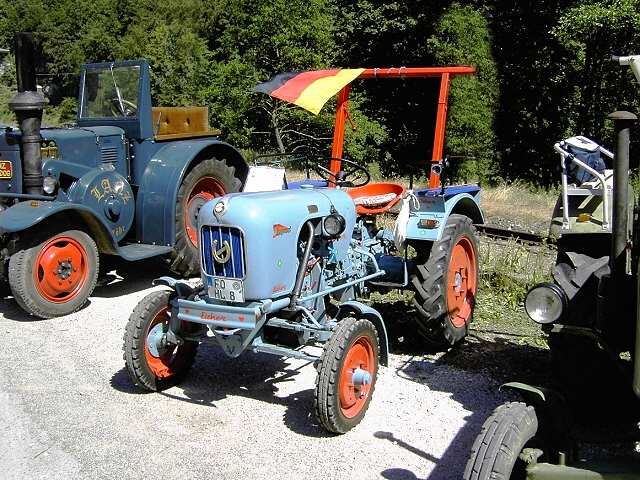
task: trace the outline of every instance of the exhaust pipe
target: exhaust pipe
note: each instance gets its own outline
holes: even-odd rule
[[[630,127],[637,122],[637,115],[624,111],[618,111],[607,116],[614,121],[614,130],[616,134],[616,144],[614,162],[613,204],[612,227],[612,247],[610,259],[610,264],[613,287],[611,291],[611,304],[615,306],[624,304],[623,299],[616,297],[624,292],[623,284],[627,266],[628,222],[629,151],[630,137]],[[636,303],[634,368],[632,386],[635,394],[640,398],[640,309]],[[636,283],[640,289],[640,284],[636,278]],[[612,313],[612,308],[608,311]]]
[[[28,194],[43,195],[42,161],[40,147],[41,138],[40,131],[43,111],[46,101],[42,94],[37,92],[37,87],[35,69],[35,47],[32,33],[17,33],[15,37],[15,52],[18,93],[10,100],[9,105],[10,109],[15,112],[21,133],[23,192]]]

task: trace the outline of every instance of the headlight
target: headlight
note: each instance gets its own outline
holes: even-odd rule
[[[326,234],[331,237],[337,237],[343,233],[346,226],[346,222],[343,216],[337,213],[333,213],[324,218],[323,223],[323,228]]]
[[[552,283],[544,283],[535,286],[528,292],[525,301],[525,309],[528,316],[537,323],[542,324],[548,324],[557,321],[562,315],[567,305],[567,299],[565,294],[560,287]]]
[[[56,190],[57,186],[57,179],[54,177],[49,176],[45,176],[43,179],[43,189],[45,193],[50,194],[51,194]]]

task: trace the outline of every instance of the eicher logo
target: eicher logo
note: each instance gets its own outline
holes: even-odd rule
[[[273,238],[275,238],[279,236],[290,232],[292,228],[281,224],[274,224],[273,227]]]
[[[221,264],[226,263],[229,259],[231,255],[231,248],[227,240],[225,240],[221,248],[217,250],[217,245],[218,241],[214,239],[213,244],[213,257],[215,261]]]
[[[225,315],[208,312],[203,312],[205,311],[201,312],[200,317],[203,320],[207,320],[222,321],[226,320],[226,319]]]

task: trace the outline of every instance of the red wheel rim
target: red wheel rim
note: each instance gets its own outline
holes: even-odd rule
[[[469,320],[472,314],[477,288],[477,271],[476,254],[471,240],[468,237],[464,236],[459,239],[452,249],[448,268],[447,303],[449,316],[454,327],[463,327]]]
[[[155,316],[149,324],[144,336],[144,352],[146,362],[150,370],[155,377],[161,379],[170,377],[175,373],[172,367],[179,353],[179,346],[163,348],[158,348],[158,355],[156,355],[149,349],[148,342],[148,338],[151,331],[156,325],[168,325],[169,319],[169,308],[166,306],[157,312]]]
[[[184,219],[185,229],[188,237],[193,246],[196,246],[198,237],[197,232],[197,219],[200,208],[208,201],[226,193],[224,186],[219,181],[212,177],[207,176],[199,179],[192,189],[187,198],[184,214]]]
[[[339,385],[339,394],[340,408],[343,415],[347,418],[352,418],[358,415],[364,407],[367,401],[376,372],[375,355],[373,345],[369,337],[365,336],[359,336],[352,344],[349,348],[344,360],[340,374]],[[365,371],[370,375],[370,381],[365,384],[354,380],[354,373],[359,369]]]
[[[87,281],[89,273],[89,261],[86,249],[74,238],[66,236],[58,236],[52,238],[43,245],[36,258],[33,269],[33,280],[38,293],[46,300],[53,303],[65,303],[76,297]]]

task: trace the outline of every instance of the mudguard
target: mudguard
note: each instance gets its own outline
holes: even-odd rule
[[[175,291],[179,298],[188,298],[194,293],[194,289],[186,283],[169,276],[163,276],[153,280],[152,284],[155,286],[160,285],[166,286],[170,288]]]
[[[378,331],[380,344],[380,363],[384,366],[388,366],[388,358],[389,354],[388,337],[385,325],[381,314],[373,308],[358,301],[348,301],[340,304],[336,318],[339,319],[343,318],[354,312],[372,322]]]
[[[192,165],[200,160],[213,156],[226,159],[230,165],[234,166],[239,177],[243,182],[248,171],[248,167],[240,152],[230,145],[215,138],[206,138],[171,142],[157,151],[148,163],[141,179],[136,200],[136,222],[138,241],[147,244],[172,246],[175,242],[176,234],[175,227],[176,223],[175,214],[178,191],[184,177]]]
[[[447,187],[444,194],[433,195],[417,192],[420,205],[420,211],[412,212],[407,224],[406,239],[411,240],[438,241],[442,236],[447,220],[451,214],[459,214],[467,216],[475,223],[485,223],[479,204],[480,189],[476,186],[462,186],[458,187]],[[419,228],[419,220],[437,220],[437,228]]]

